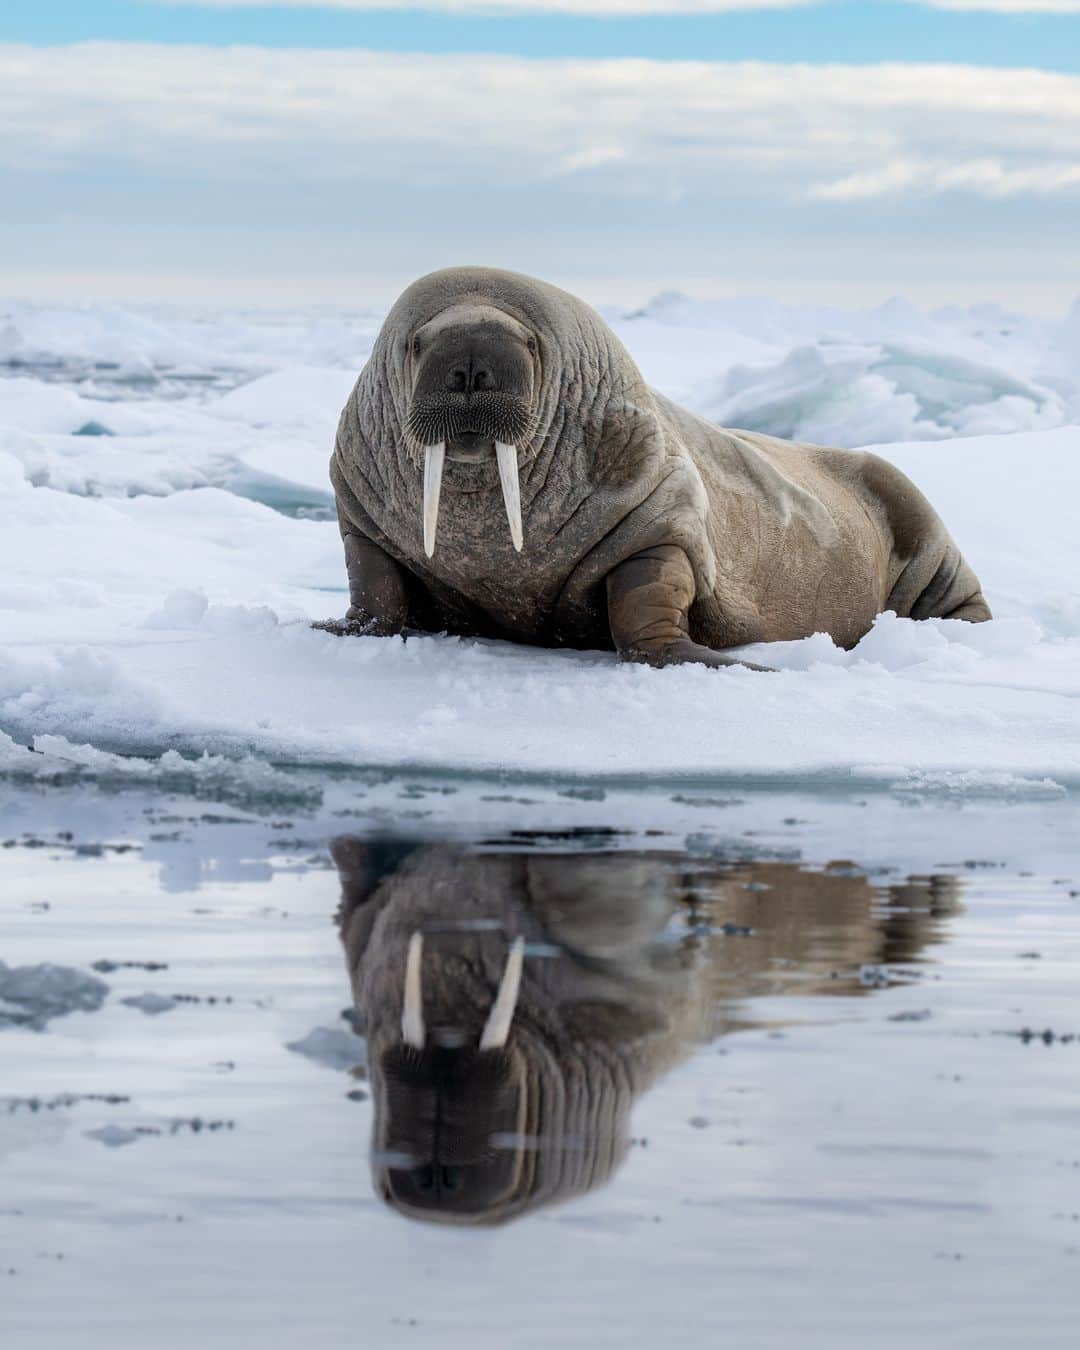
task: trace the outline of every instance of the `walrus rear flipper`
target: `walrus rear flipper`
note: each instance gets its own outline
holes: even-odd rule
[[[980,589],[977,593],[955,609],[940,617],[956,619],[972,623],[986,622],[993,618],[990,608]]]
[[[977,577],[952,540],[947,537],[941,561],[921,589],[916,590],[922,578],[925,554],[910,562],[892,589],[886,606],[898,614],[918,620],[933,618],[957,619],[969,622],[983,622],[992,619],[992,614]]]
[[[993,618],[978,579],[929,501],[899,469],[879,456],[865,452],[860,456],[862,481],[871,494],[870,510],[883,510],[892,536],[890,574],[891,584],[882,608],[911,619],[954,618],[970,622],[983,622]]]

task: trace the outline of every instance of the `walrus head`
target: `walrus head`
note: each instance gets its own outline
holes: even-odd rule
[[[432,1027],[421,1050],[402,1040],[383,1043],[380,1027],[369,1041],[369,1074],[374,1102],[372,1173],[375,1190],[389,1206],[410,1218],[455,1225],[497,1225],[526,1211],[582,1193],[605,1181],[626,1153],[633,1083],[613,1052],[599,1053],[586,1032],[583,1042],[566,1041],[531,1025],[527,1016],[518,1021],[506,1046],[484,1048],[461,1040],[458,1027]]]
[[[496,459],[513,545],[520,552],[523,540],[518,464],[519,448],[530,440],[537,422],[535,393],[539,380],[539,344],[537,335],[518,319],[491,304],[464,301],[443,310],[411,332],[406,359],[410,386],[404,432],[410,453],[424,458],[424,547],[429,558],[434,553],[444,458],[472,463]]]
[[[500,984],[480,1035],[473,1044],[460,1025],[425,1026],[422,972],[423,938],[417,931],[408,944],[400,1041],[394,1040],[376,1057],[371,1078],[377,1093],[373,1157],[377,1185],[386,1200],[402,1211],[466,1221],[499,1211],[520,1185],[522,1155],[514,1146],[525,1130],[527,1091],[523,1058],[508,1042],[520,988],[525,943],[520,937],[511,945]]]
[[[481,1031],[476,1029],[476,996],[486,992],[484,951],[497,936],[441,932],[452,939],[450,950],[435,945],[425,958],[423,937],[415,932],[408,943],[400,1031],[382,1018],[378,1006],[369,1009],[369,1074],[374,1102],[372,1161],[374,1186],[387,1204],[409,1217],[448,1224],[494,1224],[560,1197],[581,1193],[605,1179],[625,1152],[627,1120],[632,1094],[628,1077],[581,1039],[560,1037],[536,1025],[536,989],[524,996],[528,1006],[518,1017],[525,944],[520,936],[513,941]]]
[[[601,958],[601,971],[590,971],[587,957],[545,942],[541,918],[528,903],[528,891],[564,876],[564,888],[574,889],[574,863],[502,854],[469,856],[453,848],[388,846],[342,837],[332,844],[343,887],[341,922],[358,1016],[368,1040],[367,1068],[373,1105],[371,1156],[374,1189],[389,1206],[414,1219],[462,1225],[497,1224],[536,1207],[586,1191],[609,1177],[627,1150],[629,1113],[636,1086],[644,1081],[623,1044],[669,1039],[666,1015],[623,1004],[624,982]],[[571,929],[568,911],[579,908],[574,896],[560,896],[560,912]],[[609,929],[588,922],[590,940]],[[631,1004],[643,997],[632,980]]]

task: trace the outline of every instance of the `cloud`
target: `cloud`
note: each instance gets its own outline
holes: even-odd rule
[[[1080,188],[1080,162],[1051,162],[1024,168],[1011,168],[992,158],[950,164],[899,160],[878,169],[856,174],[814,187],[809,194],[812,199],[835,202],[854,202],[912,192],[937,194],[953,191],[971,191],[988,198],[1002,198],[1024,195],[1048,195]]]
[[[0,289],[69,292],[93,275],[93,294],[164,295],[185,299],[243,293],[246,302],[386,299],[413,274],[463,260],[515,267],[600,295],[635,295],[673,285],[700,292],[718,285],[830,297],[891,294],[1056,297],[1074,283],[1075,217],[1080,191],[1080,76],[1033,70],[902,64],[863,66],[632,60],[540,60],[509,57],[92,43],[49,47],[0,45],[0,157],[5,239]]]
[[[0,46],[0,164],[30,172],[103,165],[231,182],[328,183],[346,180],[432,189],[448,184],[497,193],[503,185],[531,188],[555,175],[595,193],[750,196],[780,201],[851,201],[903,191],[956,191],[985,196],[1073,191],[1080,139],[1080,75],[942,65],[887,64],[865,67],[634,60],[535,60],[505,57],[89,43],[63,47]]]

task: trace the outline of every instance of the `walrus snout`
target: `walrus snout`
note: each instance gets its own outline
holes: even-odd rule
[[[493,306],[454,305],[415,330],[408,342],[407,357],[412,376],[412,387],[404,430],[407,449],[424,463],[424,548],[429,558],[434,552],[444,459],[476,463],[496,457],[512,542],[518,552],[523,546],[518,465],[519,449],[530,441],[536,427],[535,392],[538,376],[538,345],[536,337],[519,321]]]
[[[521,1067],[509,1053],[479,1054],[472,1050],[429,1049],[419,1054],[397,1046],[381,1057],[377,1065],[376,1127],[373,1142],[374,1181],[385,1202],[400,1211],[417,1217],[476,1222],[499,1217],[519,1186],[524,1158],[522,1150],[508,1143],[521,1138],[526,1093]]]
[[[437,442],[463,442],[467,439],[520,443],[533,430],[537,359],[537,339],[521,322],[490,305],[454,305],[416,329],[408,340],[407,359],[411,387],[405,431],[413,449],[419,451]]]
[[[419,929],[410,936],[406,954],[400,1039],[372,1058],[372,1082],[377,1104],[373,1155],[377,1185],[387,1202],[406,1212],[482,1217],[513,1192],[520,1165],[520,1150],[499,1148],[492,1142],[500,1138],[517,1140],[523,1129],[523,1096],[517,1057],[508,1043],[519,997],[525,945],[520,935],[510,944],[503,973],[482,1030],[474,1039],[455,1019],[429,1027],[425,1016],[423,986],[424,940]]]

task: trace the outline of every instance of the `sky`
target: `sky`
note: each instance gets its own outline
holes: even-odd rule
[[[792,303],[876,304],[899,293],[925,305],[993,300],[1032,312],[1063,313],[1080,288],[1080,0],[525,0],[501,5],[464,0],[37,0],[0,14],[0,296],[46,300],[382,307],[415,275],[455,262],[490,263],[544,276],[601,303],[636,303],[666,288],[703,296],[767,294]]]

